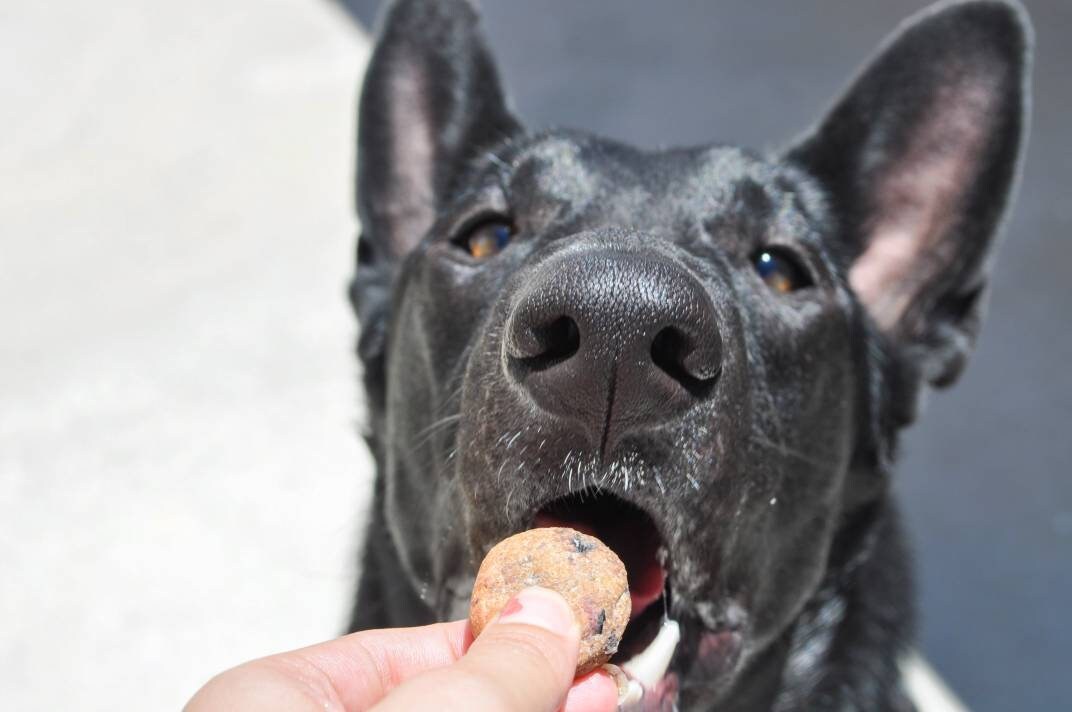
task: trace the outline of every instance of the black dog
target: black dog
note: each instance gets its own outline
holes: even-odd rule
[[[475,567],[494,542],[533,525],[564,523],[596,533],[620,553],[628,568],[635,615],[615,661],[635,656],[676,620],[681,637],[669,669],[633,673],[646,686],[645,707],[734,710],[908,710],[898,662],[912,641],[912,589],[908,562],[889,485],[898,432],[916,418],[921,391],[950,384],[960,375],[979,329],[992,249],[1018,169],[1027,100],[1028,29],[1020,9],[998,0],[944,4],[912,21],[886,45],[817,128],[779,156],[765,156],[725,145],[647,152],[578,132],[527,133],[508,109],[471,6],[462,0],[400,0],[385,15],[361,103],[357,194],[363,231],[351,296],[363,330],[359,344],[370,410],[369,442],[379,470],[352,628],[408,625],[464,617]]]

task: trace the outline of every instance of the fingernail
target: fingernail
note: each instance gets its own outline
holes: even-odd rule
[[[612,664],[606,664],[601,667],[615,682],[617,686],[618,696],[617,702],[619,711],[637,703],[643,698],[643,688],[637,681],[630,679],[620,667]]]
[[[576,625],[573,614],[565,600],[558,594],[550,590],[539,587],[531,587],[521,591],[511,599],[501,611],[498,619],[498,623],[517,623],[533,625],[561,635],[568,635]]]

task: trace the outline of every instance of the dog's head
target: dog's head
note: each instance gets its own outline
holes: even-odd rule
[[[629,571],[635,617],[620,654],[644,648],[665,611],[682,623],[684,638],[674,669],[701,678],[714,695],[728,688],[747,661],[782,636],[827,576],[859,551],[875,510],[885,499],[895,433],[914,419],[921,390],[949,384],[960,374],[978,332],[991,250],[1017,170],[1025,105],[1025,26],[1018,12],[1001,1],[945,5],[912,21],[886,45],[813,132],[778,156],[723,146],[647,151],[573,131],[527,132],[509,111],[471,6],[461,0],[402,0],[387,12],[366,79],[359,126],[358,202],[363,230],[352,297],[363,328],[359,347],[369,394],[370,440],[382,470],[385,517],[406,574],[438,617],[463,615],[474,568],[494,542],[533,525],[563,523],[596,533],[620,553]]]

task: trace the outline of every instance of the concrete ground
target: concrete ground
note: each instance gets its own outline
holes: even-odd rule
[[[350,346],[356,331],[343,298],[355,232],[350,203],[354,97],[367,52],[366,36],[336,6],[315,0],[254,0],[158,2],[68,0],[55,4],[10,2],[0,9],[0,128],[7,139],[0,147],[0,594],[0,709],[176,709],[211,674],[244,659],[329,637],[341,629],[353,580],[355,543],[366,502],[370,460],[355,435],[360,410]],[[556,120],[599,128],[612,116],[641,124],[611,126],[612,133],[643,140],[651,114],[625,104],[611,80],[586,103],[554,80],[563,65],[547,64],[544,82],[521,99],[525,114],[535,113],[541,91],[549,108],[592,109],[589,121],[566,114]],[[573,61],[583,35],[557,38],[552,27],[518,33],[514,52],[505,40],[512,14],[531,5],[487,2],[490,21],[511,77],[538,72],[524,57],[546,42],[563,42],[550,56]],[[1032,510],[1008,499],[1026,528],[1053,525],[1053,558],[1068,541],[1066,488]],[[927,711],[955,708],[926,667],[913,667],[913,681]],[[938,431],[970,439],[963,415],[938,407]],[[626,22],[617,34],[633,54],[659,50]],[[1038,619],[1052,610],[1045,598],[1040,609],[1022,611],[1028,630],[1048,641]],[[1040,379],[1050,366],[1027,347],[1018,350]],[[952,518],[946,538],[976,539],[976,529],[956,529],[964,514]],[[986,430],[980,457],[1002,460],[993,434]],[[909,459],[928,458],[928,441],[918,439]],[[560,14],[598,4],[556,3]],[[1016,312],[1020,300],[1008,298],[995,313]],[[684,135],[695,129],[671,122],[662,129]],[[838,62],[860,47],[832,48]],[[925,506],[913,514],[926,523],[935,511]],[[1008,350],[990,341],[991,362]],[[1067,204],[1051,226],[1068,225]],[[1068,402],[1055,382],[1054,408]],[[998,405],[975,397],[976,410]],[[1043,259],[1041,273],[1059,265]]]
[[[354,94],[368,43],[334,6],[309,0],[252,0],[161,2],[67,0],[62,3],[7,2],[0,10],[0,126],[6,139],[0,148],[0,569],[0,710],[175,710],[213,673],[248,658],[330,637],[341,630],[354,572],[354,550],[369,475],[368,456],[355,435],[358,410],[351,345],[355,329],[343,296],[356,232],[350,206]]]

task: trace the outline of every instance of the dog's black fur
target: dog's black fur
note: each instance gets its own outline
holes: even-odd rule
[[[537,511],[571,493],[642,510],[667,551],[669,615],[681,623],[684,638],[672,665],[683,710],[908,710],[898,667],[913,632],[911,572],[888,483],[899,431],[916,419],[921,392],[956,380],[978,333],[993,245],[1018,172],[1027,106],[1029,27],[1019,7],[1000,1],[945,3],[911,20],[885,45],[816,129],[778,156],[720,146],[648,152],[574,131],[527,132],[509,111],[471,6],[463,0],[399,0],[385,14],[360,103],[357,195],[362,229],[351,295],[362,329],[359,343],[370,417],[367,438],[379,469],[351,629],[411,625],[464,616],[475,566],[495,541],[532,525]],[[503,248],[480,260],[465,249],[477,237]],[[756,259],[779,262],[774,279],[759,276]]]

